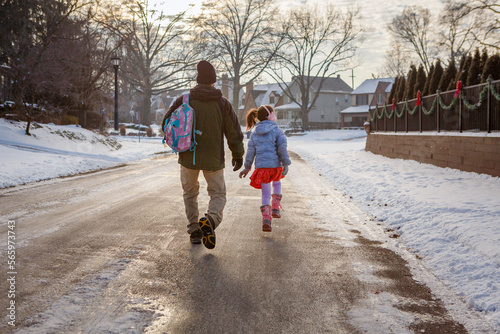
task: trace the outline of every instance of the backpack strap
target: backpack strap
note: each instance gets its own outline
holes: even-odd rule
[[[200,135],[203,133],[202,132],[196,129],[196,115],[193,109],[193,119],[192,132],[193,142],[192,140],[190,151],[194,152],[193,153],[193,165],[195,165],[195,161],[196,147],[197,144],[196,139],[196,135]],[[189,104],[189,93],[183,95],[183,103],[190,105]]]
[[[192,140],[190,151],[193,151],[193,165],[195,165],[195,158],[197,142],[196,141],[196,134],[201,135],[201,131],[197,130],[196,129],[196,115],[193,109],[193,124],[192,129],[194,130],[192,135],[193,137],[193,142]]]

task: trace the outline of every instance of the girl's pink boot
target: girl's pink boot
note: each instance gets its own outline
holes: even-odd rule
[[[267,232],[271,232],[272,230],[271,223],[272,219],[271,210],[271,206],[267,205],[264,205],[260,207],[263,218],[262,225],[262,231]]]
[[[282,195],[280,194],[272,194],[272,217],[275,218],[281,218],[280,209],[282,209],[281,203]]]

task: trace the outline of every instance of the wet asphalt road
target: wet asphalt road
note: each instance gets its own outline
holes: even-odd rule
[[[466,333],[465,328],[451,317],[441,302],[426,285],[416,281],[405,260],[385,246],[387,240],[377,240],[368,231],[375,228],[375,221],[363,213],[291,151],[293,165],[283,183],[283,218],[273,220],[273,233],[261,232],[260,193],[227,167],[226,174],[228,199],[223,224],[216,230],[217,244],[215,250],[207,250],[201,245],[190,245],[187,232],[179,176],[179,168],[174,155],[165,155],[93,173],[0,190],[0,236],[7,236],[7,220],[16,221],[16,327],[0,322],[0,332],[29,333],[399,333]],[[200,212],[207,206],[206,185],[201,178]],[[7,261],[6,237],[0,239],[0,264]],[[4,293],[0,293],[1,309],[5,311],[9,301]],[[9,290],[6,279],[1,279],[0,292]]]

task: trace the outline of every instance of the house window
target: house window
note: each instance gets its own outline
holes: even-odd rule
[[[345,102],[348,102],[348,94],[345,94],[344,97]]]
[[[321,119],[324,119],[325,118],[325,114],[324,111],[321,111]]]
[[[366,95],[358,95],[357,98],[357,105],[364,105],[368,104],[368,96]]]
[[[274,104],[275,102],[275,97],[274,96],[270,96],[270,104]]]
[[[380,94],[377,94],[377,103],[378,105],[382,105],[383,101],[382,103],[382,94],[378,93]]]
[[[336,105],[339,105],[339,99],[337,96],[335,100],[336,100]]]

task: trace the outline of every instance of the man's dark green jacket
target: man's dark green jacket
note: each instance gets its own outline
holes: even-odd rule
[[[229,101],[222,96],[222,92],[210,85],[200,84],[190,90],[189,104],[195,111],[195,129],[201,132],[201,134],[195,134],[195,139],[197,143],[195,152],[180,152],[178,162],[183,166],[190,169],[205,170],[219,170],[225,167],[224,160],[224,135],[226,138],[228,146],[232,153],[232,159],[243,159],[244,153],[243,136],[239,122],[235,113]],[[165,115],[162,124],[162,128],[166,121],[171,115],[182,103],[182,95],[173,103]],[[193,165],[193,154],[195,154],[195,162]]]

